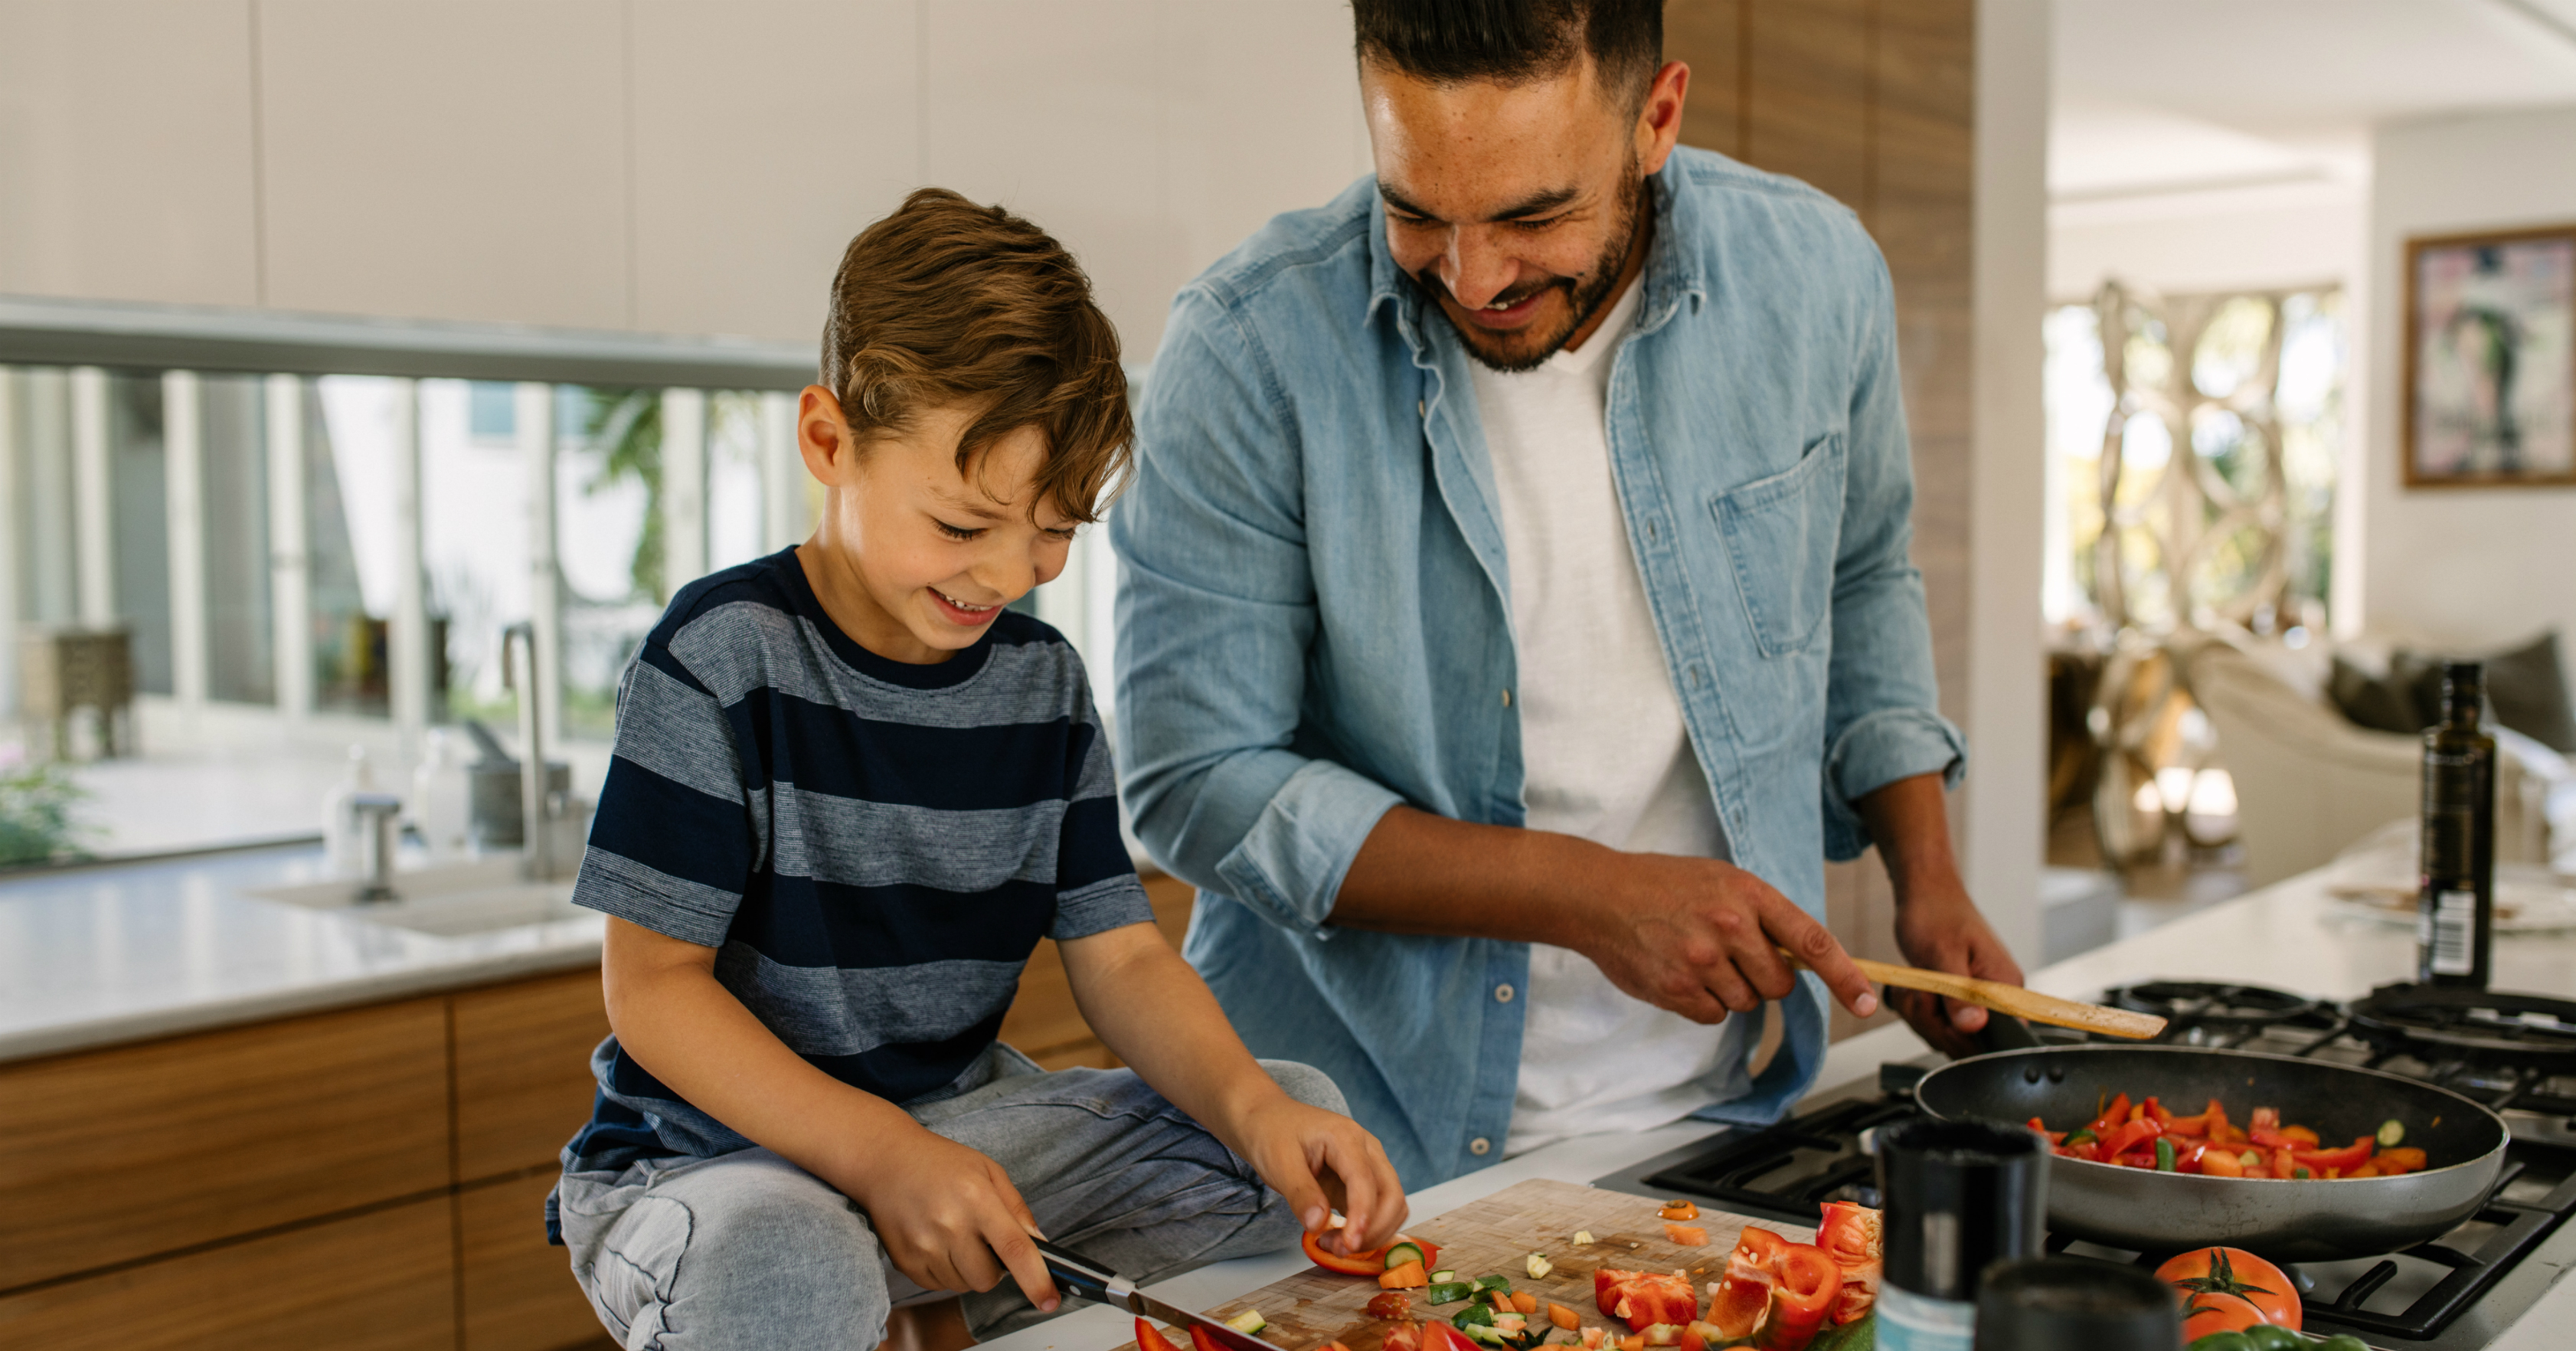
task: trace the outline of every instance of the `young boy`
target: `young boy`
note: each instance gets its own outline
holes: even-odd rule
[[[1406,1212],[1394,1171],[1326,1078],[1305,1066],[1252,1059],[1199,979],[1161,937],[1119,837],[1113,771],[1076,653],[1049,627],[1005,607],[1062,570],[1071,538],[1127,464],[1131,431],[1115,335],[1072,257],[1026,220],[927,188],[852,241],[834,283],[819,384],[802,391],[799,448],[829,498],[812,540],[686,586],[643,645],[622,686],[614,755],[574,899],[608,915],[603,971],[612,1036],[594,1052],[595,1116],[568,1146],[552,1206],[576,1276],[607,1328],[629,1348],[866,1347],[887,1339],[890,1306],[910,1300],[892,1336],[917,1345],[958,1345],[1052,1312],[1059,1300],[1027,1235],[1037,1232],[1132,1277],[1286,1245],[1343,1206],[1349,1228],[1322,1241],[1354,1251],[1386,1242]],[[1128,1070],[1044,1071],[995,1037],[1039,938],[1057,939],[1079,1008]]]

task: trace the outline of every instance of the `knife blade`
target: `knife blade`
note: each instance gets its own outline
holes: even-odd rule
[[[1204,1329],[1217,1345],[1229,1351],[1281,1351],[1276,1347],[1218,1321],[1168,1304],[1139,1292],[1133,1281],[1056,1244],[1032,1238],[1063,1293],[1113,1306],[1175,1327]]]

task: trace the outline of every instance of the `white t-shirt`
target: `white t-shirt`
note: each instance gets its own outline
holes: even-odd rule
[[[1519,660],[1514,702],[1520,716],[1527,826],[1581,836],[1620,850],[1724,858],[1727,850],[1704,775],[1691,748],[1632,549],[1609,458],[1604,413],[1613,355],[1633,326],[1641,288],[1632,282],[1595,334],[1577,351],[1561,351],[1532,371],[1507,375],[1471,362],[1475,393],[1498,492]],[[1751,1021],[1733,1017],[1717,1028],[1697,1024],[1622,993],[1585,957],[1566,949],[1533,943],[1515,1110],[1504,1152],[1511,1155],[1577,1134],[1657,1128],[1745,1090],[1739,1044]]]

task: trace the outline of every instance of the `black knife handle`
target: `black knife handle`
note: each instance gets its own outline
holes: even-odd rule
[[[1045,1240],[1032,1237],[1032,1242],[1044,1258],[1050,1274],[1064,1293],[1091,1301],[1124,1307],[1124,1301],[1112,1294],[1112,1283],[1126,1284],[1115,1273],[1069,1250]]]

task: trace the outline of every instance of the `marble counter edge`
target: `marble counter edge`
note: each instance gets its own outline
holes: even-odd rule
[[[296,983],[112,1015],[0,1033],[0,1064],[212,1031],[291,1016],[358,1007],[597,965],[603,939],[592,936],[525,949],[428,961],[336,979]]]

